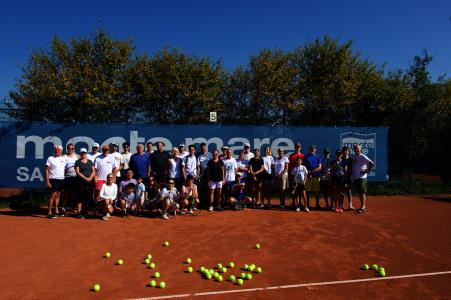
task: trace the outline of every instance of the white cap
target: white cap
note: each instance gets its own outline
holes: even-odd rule
[[[244,147],[248,146],[246,147],[250,147],[250,144],[249,143],[245,143],[244,146]]]
[[[81,148],[79,152],[80,153],[87,153],[87,149],[85,148]]]
[[[95,143],[91,146],[94,147],[100,147],[98,143]]]
[[[182,143],[178,145],[180,146],[178,147],[184,147],[186,146]]]

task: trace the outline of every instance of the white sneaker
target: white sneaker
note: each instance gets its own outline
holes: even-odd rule
[[[210,206],[208,210],[211,211],[213,211],[213,206]]]
[[[300,207],[296,207],[296,212],[300,212]]]
[[[164,216],[162,218],[166,220],[170,219],[169,218],[169,217],[166,213],[162,215]]]
[[[110,213],[108,213],[105,215],[107,218],[111,217]]]
[[[110,219],[105,215],[105,216],[102,217],[102,220],[106,221]]]
[[[189,214],[193,214],[193,209],[190,209],[189,212]]]
[[[304,212],[310,212],[309,208],[307,207],[305,207],[304,210]]]

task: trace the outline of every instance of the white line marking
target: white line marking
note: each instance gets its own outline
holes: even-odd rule
[[[228,290],[219,291],[201,292],[190,294],[183,294],[160,296],[141,298],[129,299],[132,300],[149,300],[181,298],[190,297],[203,296],[238,293],[251,292],[266,290],[284,289],[306,287],[314,286],[333,285],[355,283],[386,280],[397,279],[420,277],[433,276],[451,274],[451,271],[442,271],[440,272],[422,273],[383,277],[367,278],[347,280],[322,282],[304,283],[298,284],[257,288],[242,289]]]

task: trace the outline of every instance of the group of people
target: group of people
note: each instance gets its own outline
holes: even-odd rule
[[[59,216],[64,216],[66,204],[74,204],[77,218],[84,218],[88,207],[94,207],[102,216],[102,220],[107,220],[115,213],[123,217],[129,214],[142,215],[149,213],[158,213],[162,219],[169,219],[170,214],[190,214],[203,206],[210,211],[221,210],[228,208],[239,210],[249,207],[270,209],[272,192],[276,189],[280,203],[279,208],[285,208],[286,199],[290,194],[294,211],[310,211],[309,199],[314,197],[316,201],[315,209],[320,209],[320,200],[324,199],[326,209],[342,214],[344,208],[344,198],[348,199],[348,209],[360,213],[366,213],[367,174],[372,170],[374,164],[361,150],[360,144],[353,145],[354,155],[350,156],[350,149],[344,147],[336,151],[333,158],[329,149],[324,149],[322,157],[318,154],[315,145],[309,146],[309,152],[304,155],[301,151],[301,144],[296,142],[294,152],[287,157],[283,148],[279,148],[277,155],[273,156],[269,147],[265,148],[262,156],[258,147],[251,152],[249,144],[245,143],[236,160],[231,150],[226,145],[221,148],[221,153],[216,149],[210,154],[205,143],[201,143],[198,154],[195,145],[189,145],[186,152],[184,144],[174,147],[170,154],[164,150],[163,142],[157,142],[155,152],[152,143],[138,144],[135,153],[131,154],[129,143],[125,142],[121,154],[117,143],[101,146],[94,142],[91,153],[82,147],[77,155],[73,144],[68,144],[65,156],[62,146],[55,146],[53,155],[46,160],[45,179],[49,192],[48,219],[55,219]],[[352,192],[357,193],[360,200],[360,207],[355,209],[352,202]]]

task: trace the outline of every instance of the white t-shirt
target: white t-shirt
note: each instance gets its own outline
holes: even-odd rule
[[[114,157],[115,163],[116,170],[117,169],[119,169],[120,165],[123,164],[124,164],[124,160],[123,155],[118,152],[114,152],[114,153],[109,154]],[[116,172],[117,175],[115,176],[120,177],[120,171]]]
[[[249,163],[248,160],[242,159],[244,160],[237,160],[237,166],[238,170],[239,168],[243,169],[248,168]],[[248,172],[247,171],[245,172],[236,172],[238,173],[243,177],[241,178],[246,178],[248,176]]]
[[[298,183],[303,183],[307,175],[308,171],[304,165],[297,165],[292,169],[291,173],[294,177],[295,182]]]
[[[45,165],[49,167],[49,179],[63,179],[65,178],[66,158],[63,156],[49,156]]]
[[[129,165],[130,159],[132,155],[132,153],[130,152],[126,153],[122,153],[123,160],[124,166],[123,168],[126,170],[129,169]]]
[[[251,152],[247,153],[244,153],[244,159],[248,161],[250,161],[250,159],[254,157],[254,154]]]
[[[183,159],[185,159],[189,154],[190,153],[185,151],[183,154],[179,153],[178,156],[179,157]]]
[[[289,163],[289,159],[286,157],[281,158],[283,159],[276,158],[274,159],[275,173],[277,175],[281,174],[283,172],[286,163]]]
[[[116,200],[117,194],[117,185],[114,183],[110,184],[112,185],[107,185],[105,182],[102,186],[101,190],[99,195],[101,200],[111,199],[114,201]]]
[[[267,156],[262,157],[264,163],[264,167],[265,171],[269,174],[272,174],[272,170],[271,167],[274,163],[274,159],[271,155],[267,155]]]
[[[182,173],[181,169],[185,166],[184,160],[180,158],[174,159],[172,156],[169,160],[170,164],[169,173],[169,177],[172,178],[180,178],[182,177]]]
[[[176,200],[177,200],[178,194],[177,190],[174,186],[171,190],[169,190],[165,187],[161,190],[160,194],[162,198],[170,198],[168,199],[172,202]]]
[[[200,168],[203,173],[206,169],[208,165],[208,161],[212,159],[213,157],[211,153],[210,152],[206,152],[208,153],[200,154],[198,157]]]
[[[65,156],[66,162],[65,173],[65,177],[76,177],[77,175],[74,168],[75,162],[77,161],[77,157],[78,156],[74,155],[71,157],[67,156],[67,153]]]
[[[196,157],[195,155],[193,156],[186,156],[185,161],[186,171],[186,175],[187,175],[191,174],[192,176],[197,177],[197,166],[199,165],[199,161]]]
[[[236,171],[238,167],[235,158],[231,157],[232,158],[228,159],[227,158],[223,160],[225,172],[225,176],[224,176],[226,181],[229,182],[235,181],[235,179]]]
[[[92,152],[87,154],[87,158],[93,162],[94,163],[96,158],[103,153],[99,152],[98,152],[94,154]]]
[[[107,180],[107,175],[111,173],[115,165],[115,160],[113,156],[109,154],[105,156],[102,154],[95,159],[94,165],[96,172],[97,178],[100,180]]]
[[[362,154],[358,155],[354,155],[353,159],[352,160],[352,180],[363,179],[367,178],[367,173],[361,173],[363,172],[360,172],[368,169],[368,165],[369,163],[374,164],[366,155]]]

